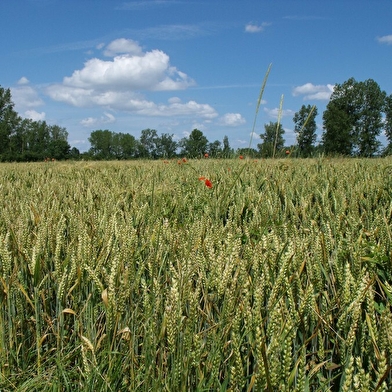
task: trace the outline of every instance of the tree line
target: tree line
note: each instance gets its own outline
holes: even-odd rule
[[[78,149],[69,145],[67,129],[56,125],[50,125],[43,121],[36,121],[21,118],[14,109],[10,89],[5,89],[0,86],[0,161],[37,161],[49,158],[58,160],[67,159],[94,159],[98,160],[123,159],[168,159],[180,156],[195,158],[204,156],[226,158],[238,155],[245,155],[253,157],[277,157],[287,155],[301,157],[311,157],[322,153],[328,155],[370,157],[378,155],[392,155],[392,94],[388,96],[373,79],[369,79],[361,83],[351,78],[342,84],[336,84],[323,115],[323,130],[321,142],[317,144],[316,121],[318,111],[316,106],[303,105],[293,118],[296,144],[292,146],[285,146],[283,125],[278,122],[270,122],[264,125],[264,132],[260,134],[261,143],[257,144],[257,149],[251,148],[234,149],[230,147],[228,136],[210,143],[202,131],[195,129],[188,136],[176,142],[173,134],[163,133],[159,135],[155,129],[143,129],[139,139],[128,133],[118,133],[108,130],[94,130],[88,139],[92,148],[81,154]],[[383,149],[379,138],[383,131],[388,144]]]
[[[202,131],[195,129],[190,133],[189,137],[176,141],[173,134],[162,133],[160,137],[155,129],[145,129],[141,131],[140,139],[137,139],[132,135],[125,133],[117,133],[107,130],[98,130],[94,131],[90,134],[89,141],[92,148],[85,154],[98,160],[117,159],[133,159],[137,158],[144,159],[168,159],[180,156],[186,156],[190,158],[196,158],[205,156],[216,157],[233,157],[234,151],[229,144],[228,137],[224,136],[223,143],[217,140],[210,143]]]
[[[14,105],[11,98],[11,93],[9,89],[5,89],[0,86],[0,161],[33,161],[42,160],[48,157],[55,159],[65,159],[71,156],[73,151],[67,141],[68,133],[65,128],[55,125],[50,125],[43,121],[36,121],[21,118],[14,109]]]

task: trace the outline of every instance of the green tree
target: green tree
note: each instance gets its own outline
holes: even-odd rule
[[[346,156],[351,155],[354,143],[353,140],[353,133],[350,115],[342,106],[341,102],[331,101],[327,104],[327,109],[323,115],[323,121],[324,131],[322,135],[322,143],[324,152],[329,155],[334,154],[344,155]]]
[[[157,150],[156,146],[158,135],[156,130],[154,129],[149,129],[149,128],[141,131],[141,135],[139,139],[138,150],[139,148],[139,154],[138,152],[139,157],[147,159],[152,158],[154,159],[157,158]]]
[[[378,153],[380,148],[381,144],[378,138],[383,128],[383,124],[382,113],[385,107],[386,93],[380,89],[379,85],[373,79],[369,79],[364,82],[360,82],[358,85],[359,111],[359,117],[355,125],[357,140],[358,155],[366,157],[370,157]]]
[[[172,134],[163,133],[160,137],[156,137],[154,141],[155,145],[155,152],[156,158],[171,158],[175,156],[176,154],[177,146],[177,142],[173,139],[174,135]]]
[[[207,151],[210,157],[217,157],[221,155],[222,153],[221,143],[219,140],[215,140],[214,142],[208,144]]]
[[[118,160],[129,159],[136,157],[139,152],[138,147],[138,143],[134,136],[129,134],[119,133],[112,132],[108,130],[96,130],[91,133],[89,139],[88,139],[91,145],[88,155],[94,159],[101,160],[120,159]]]
[[[317,137],[316,132],[317,127],[315,119],[317,115],[317,108],[310,105],[302,105],[301,109],[294,116],[293,120],[295,124],[294,130],[297,135],[297,143],[299,152],[299,156],[303,157],[307,157],[311,156],[314,150],[314,146]]]
[[[112,140],[111,155],[112,155],[114,159],[123,159],[123,155],[121,142],[121,138],[122,134],[120,133],[116,133],[112,132]]]
[[[284,140],[283,135],[285,132],[283,128],[281,123],[275,122],[270,122],[269,124],[265,124],[265,132],[260,135],[260,139],[261,138],[263,142],[257,145],[261,156],[264,157],[271,157],[274,155],[274,151],[277,152],[284,148]]]
[[[57,160],[61,160],[69,158],[69,156],[71,148],[67,141],[66,140],[56,139],[58,140],[53,140],[49,143],[46,155],[51,158],[53,158]]]
[[[134,136],[127,133],[124,134],[120,133],[120,142],[122,150],[122,159],[130,159],[134,157],[135,157],[137,150],[137,142],[135,137]]]
[[[51,155],[48,148],[50,144],[50,128],[45,121],[30,121],[27,128],[26,132],[27,148],[25,155],[28,160],[42,160]]]
[[[0,159],[4,161],[30,161],[41,160],[47,157],[59,159],[67,158],[69,153],[70,147],[67,141],[68,133],[65,128],[55,125],[49,125],[44,121],[34,121],[30,119],[22,119],[13,108],[14,106],[11,97],[11,93],[9,89],[4,89],[0,86]]]
[[[9,144],[12,160],[23,161],[26,151],[28,151],[27,138],[27,131],[30,125],[33,121],[29,119],[22,119],[14,129],[10,137],[10,146]]]
[[[191,158],[198,157],[202,157],[207,150],[208,141],[206,137],[204,136],[203,132],[195,128],[191,133],[188,138],[181,139],[180,144],[181,150],[181,154],[185,155]]]
[[[49,143],[47,148],[48,152],[47,153],[48,157],[55,158],[56,160],[60,160],[68,158],[71,148],[67,141],[68,135],[66,128],[55,125],[50,125],[49,128]]]
[[[66,128],[58,126],[59,125],[50,125],[49,128],[50,139],[53,141],[61,140],[63,141],[67,141],[68,137],[68,133],[66,129]]]
[[[11,94],[10,89],[5,89],[0,86],[0,158],[3,160],[10,160],[12,153],[10,149],[10,140],[12,135],[16,130],[19,125],[21,120],[16,111],[14,111],[14,105]]]
[[[69,154],[69,158],[71,159],[75,159],[76,160],[80,159],[80,153],[79,149],[75,148],[77,147],[72,147],[70,150]]]
[[[228,136],[225,135],[223,139],[223,144],[222,155],[224,158],[228,158],[232,156],[233,154],[233,150],[230,146]]]
[[[325,152],[329,154],[357,155],[367,157],[372,156],[378,152],[380,145],[378,138],[381,132],[383,126],[382,119],[382,113],[385,106],[385,93],[374,80],[369,79],[364,82],[357,82],[353,77],[342,84],[336,84],[335,87],[323,116],[324,133],[322,138]]]
[[[91,132],[90,136],[88,139],[91,145],[89,153],[92,157],[98,160],[102,160],[111,159],[114,157],[113,150],[113,133],[108,130],[98,130]]]

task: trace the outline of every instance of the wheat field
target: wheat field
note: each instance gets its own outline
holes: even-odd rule
[[[392,384],[392,253],[392,159],[285,159],[270,160],[192,160],[109,162],[56,162],[0,165],[0,391],[388,391]]]

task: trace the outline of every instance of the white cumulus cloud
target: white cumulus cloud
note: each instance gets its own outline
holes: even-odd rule
[[[24,85],[29,84],[29,80],[25,77],[21,77],[17,83],[19,85]]]
[[[385,36],[377,37],[377,41],[380,43],[384,43],[388,45],[391,45],[392,43],[392,35],[387,35]]]
[[[329,100],[335,86],[331,84],[323,85],[314,85],[311,83],[307,83],[300,86],[295,87],[292,92],[293,96],[297,96],[302,95],[304,100]]]
[[[261,139],[260,135],[255,132],[251,132],[250,135],[251,138],[255,140]]]
[[[41,106],[45,103],[43,101],[40,97],[36,89],[31,86],[29,81],[25,76],[19,79],[16,87],[11,88],[12,99],[15,105],[16,112],[24,112],[27,110]]]
[[[168,100],[169,103],[174,103],[172,104],[176,103],[180,103],[181,101],[182,100],[178,97],[173,97]]]
[[[54,100],[64,102],[79,107],[99,107],[136,113],[141,115],[154,116],[190,115],[210,119],[218,116],[214,108],[207,104],[203,104],[192,100],[182,103],[178,97],[170,98],[167,104],[157,103],[144,98],[143,93],[149,91],[174,91],[184,89],[195,84],[193,80],[186,74],[170,64],[169,56],[160,50],[143,51],[135,41],[122,38],[112,41],[109,45],[102,47],[103,53],[114,57],[108,61],[97,58],[88,59],[83,68],[74,71],[71,76],[64,77],[62,83],[50,85],[45,92]],[[88,126],[94,121],[93,117],[83,120],[83,124]]]
[[[179,102],[171,102],[167,105],[163,104],[156,104],[152,102],[143,101],[143,105],[136,110],[139,114],[151,116],[182,116],[195,115],[202,118],[207,119],[212,119],[218,116],[218,113],[210,105],[197,103],[197,102],[192,100],[185,103]]]
[[[270,23],[264,22],[260,25],[250,22],[245,27],[245,32],[252,33],[256,33],[264,31],[266,27],[270,25]]]
[[[221,125],[234,127],[237,126],[244,124],[246,122],[245,120],[240,113],[226,113],[221,117],[219,122],[220,122]]]
[[[84,119],[79,123],[84,126],[89,128],[90,127],[96,126],[102,124],[115,123],[116,119],[111,113],[105,112],[104,111],[104,116],[101,116],[101,118],[97,118],[89,117]]]
[[[133,55],[125,54],[117,56],[112,60],[106,61],[96,58],[91,59],[87,61],[82,69],[74,71],[72,76],[63,78],[63,85],[68,87],[88,89],[100,90],[176,90],[183,89],[193,84],[193,81],[184,73],[177,71],[175,67],[171,67],[169,63],[169,56],[160,50],[154,50],[140,55]]]
[[[34,110],[28,110],[24,113],[25,115],[25,117],[30,119],[34,121],[41,121],[45,120],[46,115],[45,112],[42,112],[40,113]]]
[[[117,54],[126,54],[141,55],[142,53],[142,49],[137,42],[134,41],[130,39],[121,38],[113,41],[107,46],[104,52],[104,55],[110,57],[114,56]]]
[[[280,108],[275,108],[271,109],[267,108],[263,108],[264,112],[270,117],[278,120]],[[295,112],[293,110],[289,109],[283,109],[280,114],[282,116],[280,117],[294,116]]]

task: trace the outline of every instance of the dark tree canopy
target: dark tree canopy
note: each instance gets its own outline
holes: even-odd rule
[[[347,156],[351,155],[353,148],[353,135],[352,124],[350,116],[340,102],[336,101],[330,101],[323,116],[324,126],[325,130],[322,136],[322,140],[324,151],[328,154],[338,154]]]
[[[201,157],[207,152],[208,141],[206,137],[204,136],[203,132],[195,128],[191,133],[188,138],[184,138],[180,141],[181,153],[182,154],[192,158]]]
[[[155,139],[155,146],[156,150],[155,154],[157,158],[171,158],[176,156],[177,144],[178,143],[174,140],[174,136],[173,134],[163,133],[161,136]]]
[[[260,139],[261,138],[263,142],[257,145],[261,156],[264,157],[274,157],[275,153],[283,149],[284,145],[284,140],[283,135],[285,132],[283,128],[281,123],[275,122],[270,122],[269,124],[265,124],[265,132],[260,135]]]
[[[385,102],[386,94],[372,78],[362,82],[357,82],[353,77],[342,84],[336,84],[326,109],[323,115],[323,122],[324,126],[323,141],[325,152],[329,154],[356,155],[366,157],[370,157],[378,153],[380,147],[380,143],[378,139],[383,127],[382,114],[385,107]]]
[[[106,130],[97,130],[92,132],[89,138],[91,146],[88,154],[91,159],[104,159],[108,160],[113,159],[132,159],[136,158],[149,159],[170,158],[176,155],[177,144],[173,139],[173,135],[165,134],[158,135],[156,130],[146,129],[141,132],[141,136],[139,140],[132,135],[125,133],[117,133]]]
[[[295,113],[293,120],[295,124],[294,130],[297,135],[297,143],[299,152],[299,156],[303,157],[307,157],[311,156],[314,150],[314,146],[317,137],[316,133],[317,127],[315,119],[317,115],[317,109],[315,106],[307,105],[308,106],[302,105],[302,106],[299,112]]]
[[[104,160],[107,159],[111,159],[114,154],[114,149],[113,132],[106,130],[97,130],[92,132],[91,133],[89,139],[88,139],[91,145],[90,152],[96,159],[100,159]]]
[[[135,137],[129,134],[117,133],[106,130],[98,130],[91,132],[89,139],[91,146],[89,153],[90,157],[100,160],[121,159],[130,159],[135,157],[137,153],[137,143]]]
[[[19,125],[21,120],[18,115],[14,110],[14,104],[12,100],[10,89],[5,89],[0,86],[0,154],[5,155],[12,155],[11,142],[11,138],[16,131],[20,130]]]
[[[230,146],[229,139],[227,135],[225,135],[223,139],[223,144],[222,155],[224,158],[228,158],[232,156],[233,154],[233,150]]]
[[[32,161],[43,160],[48,157],[56,159],[63,159],[67,158],[70,151],[70,147],[67,141],[68,134],[65,128],[55,125],[49,125],[44,121],[34,121],[30,119],[22,119],[14,109],[10,90],[0,87],[0,161]]]
[[[222,143],[218,140],[216,140],[213,142],[208,144],[208,148],[207,150],[210,157],[220,157],[222,153],[222,149],[221,147]]]
[[[157,131],[154,129],[149,129],[149,128],[141,131],[141,135],[139,139],[138,150],[138,155],[139,157],[148,159],[149,158],[157,158],[156,147],[156,140],[158,137]]]

